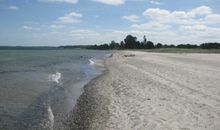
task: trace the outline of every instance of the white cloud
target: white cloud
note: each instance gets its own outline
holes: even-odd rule
[[[124,16],[121,18],[129,21],[132,22],[139,22],[139,19],[140,17],[136,15],[131,15],[127,16]]]
[[[180,26],[180,30],[181,29],[188,31],[206,31],[206,30],[208,27],[202,24],[198,24],[194,25],[190,25]]]
[[[32,30],[33,28],[29,26],[28,26],[24,25],[26,26],[22,26],[23,29],[28,30]]]
[[[61,29],[65,27],[64,25],[60,25],[52,24],[54,25],[50,25],[49,28],[54,29]]]
[[[182,44],[187,43],[198,44],[206,42],[220,42],[220,30],[219,26],[220,18],[220,14],[214,14],[211,8],[206,6],[202,6],[186,11],[187,10],[173,11],[164,9],[156,8],[150,8],[146,10],[143,14],[145,16],[137,15],[124,16],[121,18],[131,21],[135,22],[141,19],[138,23],[132,23],[130,27],[125,30],[99,29],[94,30],[86,29],[76,29],[66,28],[62,30],[58,30],[68,25],[67,24],[77,23],[81,21],[82,14],[74,12],[70,13],[58,18],[54,23],[46,28],[51,28],[49,34],[47,31],[43,32],[43,27],[39,27],[42,33],[38,33],[38,31],[32,31],[37,32],[34,38],[39,42],[43,43],[47,42],[51,44],[67,44],[71,45],[84,44],[99,44],[108,43],[112,40],[119,42],[124,39],[126,35],[131,34],[135,36],[140,40],[142,40],[144,35],[146,35],[147,39],[152,41],[155,43],[160,42],[166,44]],[[36,25],[24,24],[29,26],[23,26],[23,29],[27,30],[31,30],[35,29]],[[147,17],[144,22],[141,17]]]
[[[112,5],[121,5],[125,3],[125,0],[93,0],[93,1],[105,4]]]
[[[181,28],[184,33],[185,38],[188,42],[189,41],[194,39],[194,42],[198,43],[211,42],[216,42],[220,41],[220,38],[218,34],[220,33],[220,28],[210,27],[205,25],[201,25],[200,23],[200,25],[184,26],[179,27]]]
[[[78,3],[78,0],[37,0],[43,2],[57,3],[65,3],[74,4]]]
[[[139,24],[135,24],[131,25],[132,28],[138,30],[153,30],[156,31],[167,30],[172,26],[164,24],[155,22],[149,22],[151,23]]]
[[[100,36],[100,34],[94,31],[86,29],[78,29],[70,31],[70,35],[75,36],[73,37],[84,38],[82,39],[86,38],[85,39],[88,37],[92,38],[90,37],[98,38],[95,36]]]
[[[40,28],[33,27],[31,26],[26,25],[22,26],[22,29],[27,30],[40,30]]]
[[[16,6],[9,6],[8,9],[11,10],[17,10],[20,9]]]
[[[156,19],[157,20],[167,18],[170,16],[170,12],[167,10],[156,8],[151,8],[147,9],[146,11],[144,11],[143,15],[146,16],[150,17],[152,19]]]
[[[159,42],[163,42],[169,44],[179,44],[190,43],[197,44],[205,42],[216,42],[220,41],[220,37],[218,34],[220,33],[220,29],[218,24],[220,23],[220,14],[215,14],[211,8],[207,6],[202,6],[194,8],[188,11],[172,11],[164,9],[156,8],[149,8],[144,11],[143,14],[147,19],[146,19],[145,23],[131,25],[131,29],[134,30],[138,30],[140,35],[144,33],[142,32],[145,32],[149,34],[153,41]]]
[[[80,18],[82,17],[82,14],[74,12],[71,12],[71,13],[64,15],[66,16],[59,17],[57,21],[54,23],[59,24],[67,24],[80,23],[81,22]]]
[[[207,23],[220,23],[220,15],[218,14],[209,14],[211,15],[207,15],[205,18],[205,19]]]
[[[160,5],[163,3],[156,0],[150,0],[150,2],[151,4]]]
[[[200,15],[204,15],[211,14],[212,13],[212,9],[210,7],[206,6],[200,6],[200,7],[193,9],[192,10],[188,12],[188,16],[189,15],[193,17]]]
[[[157,8],[150,8],[148,9],[143,12],[143,15],[151,19],[152,20],[163,23],[170,23],[187,24],[193,24],[197,21],[198,23],[199,21],[197,18],[197,16],[204,16],[202,17],[212,14],[212,9],[209,7],[205,6],[201,6],[193,9],[189,11],[174,11],[172,12],[168,10]]]
[[[64,31],[65,30],[60,31],[58,30],[52,31],[48,33],[43,33],[39,35],[36,36],[36,38],[39,42],[40,39],[40,41],[52,43],[58,45],[80,45],[97,44],[101,44],[104,38],[101,37],[104,35],[100,36],[101,34],[95,31],[87,29],[78,29],[70,30],[72,29]]]

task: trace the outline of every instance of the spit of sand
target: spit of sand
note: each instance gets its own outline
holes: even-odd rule
[[[113,54],[112,58],[106,59],[105,64],[107,71],[103,75],[90,82],[85,88],[84,92],[80,98],[76,109],[73,115],[75,120],[71,123],[71,127],[75,129],[108,130],[220,130],[220,54],[172,54],[152,53],[133,51],[121,51]]]

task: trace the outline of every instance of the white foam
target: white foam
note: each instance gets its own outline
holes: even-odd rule
[[[59,81],[61,77],[61,73],[57,71],[55,74],[53,74],[49,75],[49,81],[56,82],[57,84],[61,83]]]
[[[89,59],[90,65],[94,65],[95,63],[94,58],[91,58]]]
[[[105,55],[109,58],[112,57],[113,54],[111,53]]]
[[[48,116],[50,127],[51,130],[53,129],[54,121],[54,116],[52,110],[50,106],[49,105],[47,110],[48,112]]]

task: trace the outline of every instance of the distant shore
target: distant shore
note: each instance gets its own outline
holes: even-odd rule
[[[79,99],[75,110],[72,116],[73,120],[68,120],[68,124],[74,129],[103,130],[129,130],[138,129],[142,130],[149,129],[182,129],[186,130],[190,129],[197,130],[205,130],[209,129],[216,130],[220,127],[220,98],[219,94],[220,90],[219,86],[220,82],[220,54],[190,54],[155,53],[151,53],[135,51],[120,51],[113,54],[113,56],[105,61],[105,65],[107,69],[104,74],[91,81],[89,84],[84,87],[84,92]]]

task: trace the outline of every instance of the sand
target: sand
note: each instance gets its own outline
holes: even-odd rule
[[[70,123],[72,129],[106,130],[220,130],[220,54],[179,54],[175,53],[171,54],[167,53],[152,53],[133,51],[120,51],[113,54],[113,56],[105,61],[106,72],[92,81],[84,88],[84,92],[79,99],[76,108],[73,113],[74,121]]]

